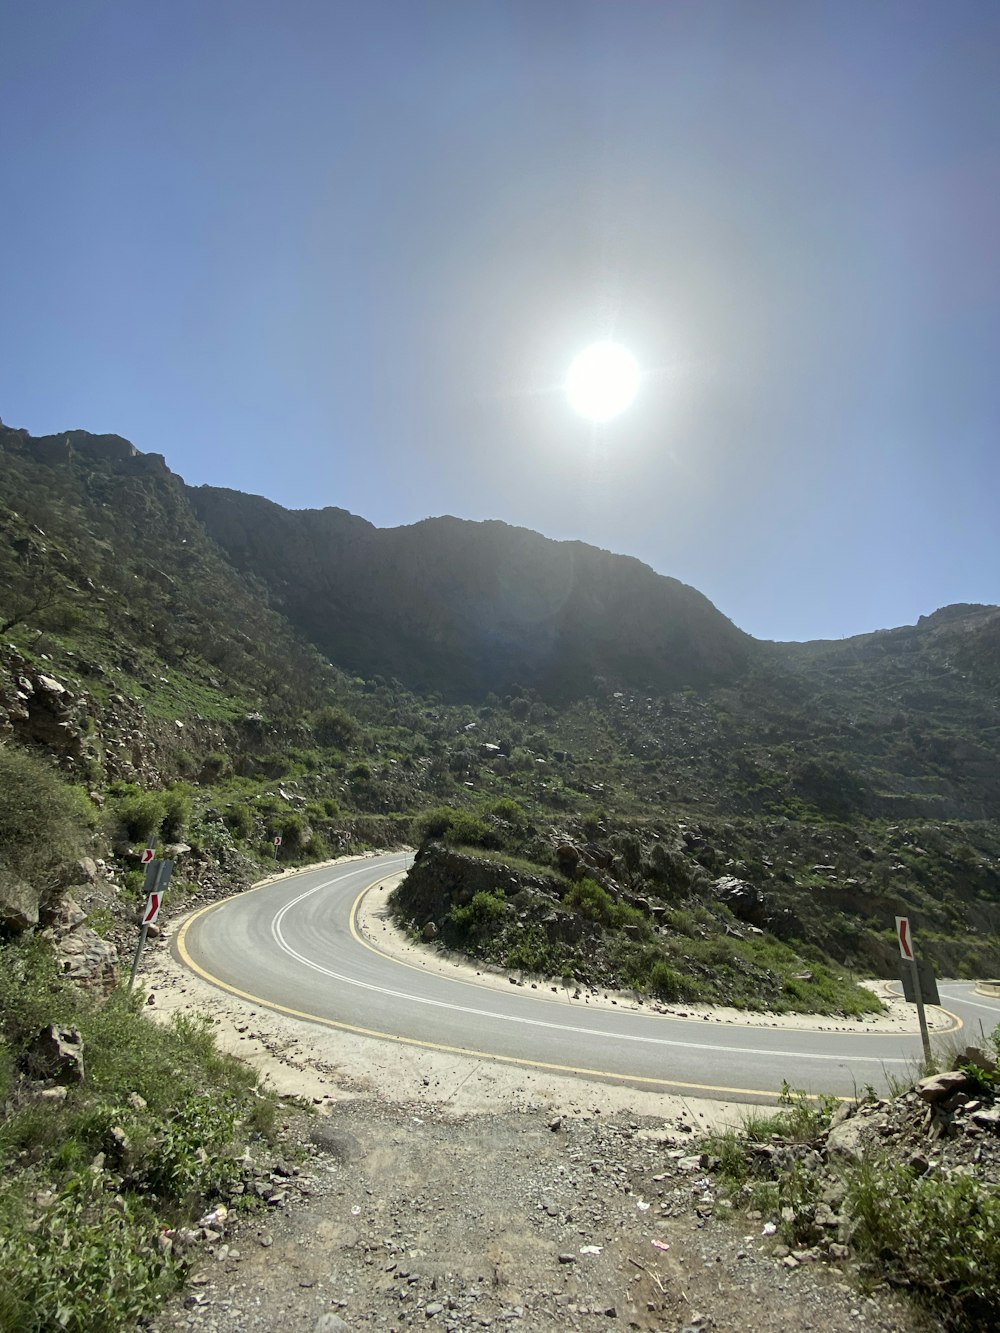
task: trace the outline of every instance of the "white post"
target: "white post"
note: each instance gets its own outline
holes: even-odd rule
[[[917,1009],[925,1062],[928,1066],[931,1061],[931,1050],[919,974],[909,919],[905,917],[896,917],[895,921],[901,957],[909,962],[915,1002]]]

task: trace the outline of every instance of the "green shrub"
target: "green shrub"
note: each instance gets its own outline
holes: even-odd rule
[[[638,908],[632,908],[625,902],[616,902],[609,893],[593,880],[577,880],[563,895],[563,905],[573,909],[589,921],[595,921],[606,928],[620,930],[623,925],[635,926],[645,939],[652,935],[652,929],[648,921]]]
[[[61,867],[81,850],[89,821],[93,821],[92,809],[79,791],[66,784],[48,763],[27,752],[0,743],[0,869],[33,885],[43,896],[57,884]]]
[[[481,819],[467,811],[455,810],[453,814],[451,825],[444,835],[444,840],[448,845],[477,847],[498,848],[500,843],[496,833]]]
[[[330,849],[324,838],[318,833],[313,833],[304,846],[303,851],[305,856],[312,861],[325,861],[330,859]]]
[[[252,811],[248,805],[242,804],[233,804],[225,811],[224,818],[226,825],[235,836],[244,840],[249,840],[253,834],[255,825]]]
[[[549,974],[552,970],[552,950],[542,929],[536,923],[523,926],[507,951],[506,960],[507,967],[540,974]]]
[[[529,821],[527,813],[522,805],[514,799],[509,797],[503,797],[488,804],[485,808],[485,812],[519,829],[524,828]]]
[[[195,773],[199,770],[199,766],[191,752],[183,748],[174,752],[174,765],[177,773],[185,776],[189,776]]]
[[[121,875],[124,892],[122,895],[126,900],[144,898],[145,872],[144,868],[135,867],[127,870]]]
[[[686,979],[662,959],[653,964],[647,985],[649,991],[665,1002],[670,1003],[678,1001],[684,997],[686,986]]]
[[[450,914],[450,921],[459,932],[466,935],[479,935],[489,931],[505,917],[507,908],[505,896],[500,889],[492,892],[478,891],[467,905],[453,908]]]
[[[232,771],[232,763],[229,755],[221,752],[214,752],[203,757],[201,769],[201,780],[210,783],[214,783],[229,775]]]
[[[590,878],[586,878],[573,884],[562,898],[563,905],[576,911],[587,920],[594,921],[606,927],[612,925],[615,904],[607,891]]]
[[[86,925],[102,938],[107,938],[115,924],[113,916],[109,908],[105,906],[100,906],[91,910],[86,917]]]
[[[453,817],[457,812],[450,807],[441,806],[431,809],[418,816],[414,823],[415,835],[420,842],[430,838],[441,838],[451,826]]]
[[[500,840],[495,831],[482,819],[469,811],[447,807],[439,807],[426,812],[415,821],[415,830],[421,841],[430,838],[442,838],[447,844],[457,847],[482,847],[493,850],[500,848]]]
[[[32,1218],[20,1199],[6,1192],[0,1208],[0,1263],[5,1277],[0,1289],[0,1330],[4,1333],[45,1333],[56,1329],[71,1333],[109,1333],[136,1326],[139,1318],[159,1306],[179,1281],[180,1266],[172,1256],[160,1252],[155,1243],[157,1221],[149,1205],[138,1199],[106,1192],[100,1177],[85,1167],[66,1179],[53,1202]]]
[[[1000,1198],[989,1183],[959,1174],[946,1179],[935,1171],[919,1178],[909,1166],[888,1160],[863,1162],[849,1184],[847,1206],[853,1223],[852,1242],[857,1251],[877,1263],[892,1284],[906,1285],[947,1320],[949,1328],[973,1331],[994,1326],[1000,1303]]]
[[[164,815],[161,826],[161,835],[166,842],[175,842],[180,840],[192,817],[192,802],[190,789],[180,786],[174,786],[163,793]]]
[[[302,816],[295,813],[289,813],[279,820],[273,830],[272,835],[276,832],[282,839],[281,848],[286,854],[294,856],[302,852],[306,842],[306,825]]]
[[[131,843],[149,843],[159,831],[167,810],[163,793],[144,791],[133,784],[115,783],[111,790],[113,814],[117,822],[119,832]]]
[[[314,737],[319,745],[328,748],[347,749],[357,740],[359,732],[358,723],[342,710],[326,706],[315,714],[312,727]]]

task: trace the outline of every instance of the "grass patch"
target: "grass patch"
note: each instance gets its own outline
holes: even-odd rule
[[[7,1109],[0,1127],[0,1165],[6,1185],[0,1205],[0,1264],[5,1275],[0,1296],[0,1333],[56,1329],[93,1333],[132,1327],[176,1287],[184,1267],[159,1240],[163,1229],[190,1223],[211,1201],[226,1197],[243,1177],[246,1146],[273,1136],[276,1103],[257,1086],[257,1076],[249,1066],[215,1049],[209,1021],[180,1017],[164,1028],[144,1018],[141,996],[118,993],[101,1005],[61,980],[41,940],[0,947],[0,1087]],[[81,1034],[85,1078],[68,1085],[63,1100],[41,1100],[32,1046],[39,1032],[54,1021]]]
[[[498,866],[504,867],[521,874],[543,877],[554,882],[560,882],[563,877],[550,866],[516,855],[469,845],[455,848],[475,856],[477,860],[487,861]]]
[[[962,1174],[943,1179],[936,1174],[917,1176],[909,1166],[887,1160],[864,1162],[853,1175],[848,1188],[848,1207],[852,1220],[852,1245],[893,1283],[909,1287],[954,1330],[980,1330],[993,1326],[1000,1306],[1000,1199],[994,1186]]]

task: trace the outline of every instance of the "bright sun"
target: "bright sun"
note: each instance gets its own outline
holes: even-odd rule
[[[627,408],[635,396],[639,383],[639,369],[633,357],[624,347],[611,341],[599,341],[579,353],[570,366],[565,386],[570,405],[581,415],[597,422],[609,420]]]

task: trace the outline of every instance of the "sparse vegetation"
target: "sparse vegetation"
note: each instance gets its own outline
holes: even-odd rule
[[[6,1111],[0,1127],[0,1165],[6,1184],[0,1207],[0,1259],[5,1275],[0,1296],[0,1329],[7,1333],[60,1328],[82,1333],[123,1328],[152,1311],[183,1274],[184,1262],[157,1241],[164,1228],[188,1225],[211,1201],[223,1198],[242,1177],[244,1149],[273,1132],[274,1104],[248,1066],[215,1050],[208,1023],[179,1018],[166,1029],[148,1022],[142,1014],[142,997],[120,994],[100,1005],[58,978],[43,941],[31,939],[0,948],[0,1062]],[[67,1085],[64,1100],[41,1101],[34,1044],[40,1031],[54,1021],[81,1034],[84,1077]]]
[[[93,811],[82,792],[67,785],[50,764],[40,757],[0,743],[0,874],[25,883],[44,901],[55,891],[62,866],[82,849],[89,824],[93,823]]]
[[[847,1208],[853,1222],[850,1242],[859,1254],[892,1284],[908,1287],[948,1320],[948,1327],[976,1333],[989,1326],[1000,1306],[1000,1200],[995,1187],[966,1175],[921,1176],[908,1164],[885,1158],[863,1162],[848,1182]]]
[[[945,1320],[947,1328],[972,1332],[987,1326],[1000,1300],[1000,1202],[995,1183],[946,1153],[932,1170],[922,1150],[926,1143],[925,1104],[906,1085],[900,1086],[890,1103],[861,1103],[881,1108],[887,1135],[874,1134],[861,1154],[833,1155],[826,1151],[826,1134],[837,1120],[835,1099],[815,1099],[785,1087],[782,1109],[776,1113],[749,1112],[741,1128],[708,1137],[704,1146],[717,1181],[732,1203],[761,1217],[786,1252],[808,1250],[812,1257],[845,1257],[850,1253],[873,1278],[906,1288]],[[969,1080],[992,1105],[1000,1088],[998,1074],[972,1064],[982,1077]],[[974,1091],[958,1098],[978,1107],[982,1104]],[[1000,1028],[990,1043],[996,1051]]]

